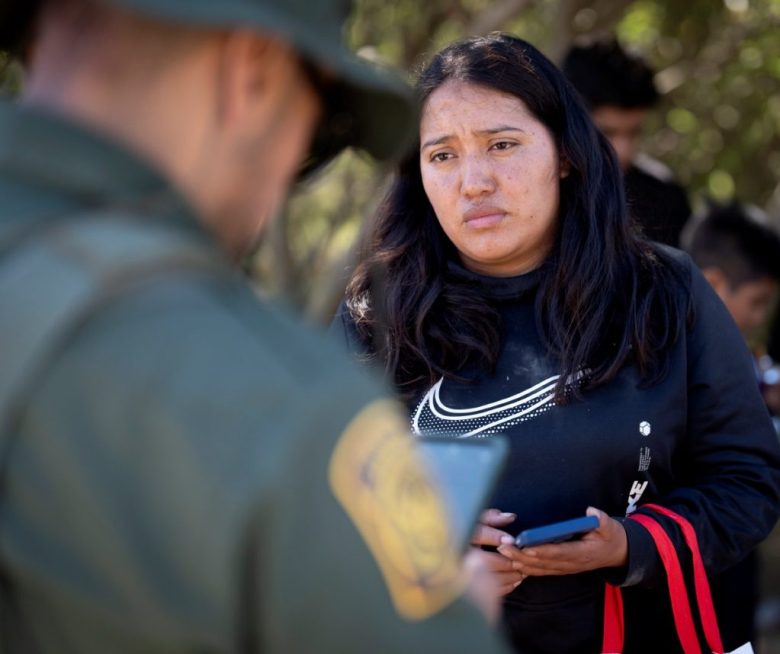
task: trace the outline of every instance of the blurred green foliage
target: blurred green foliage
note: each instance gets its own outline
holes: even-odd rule
[[[767,208],[776,215],[780,207],[780,50],[780,0],[727,0],[722,3],[700,0],[684,3],[662,3],[639,0],[628,10],[616,29],[623,41],[636,47],[658,71],[657,80],[664,94],[662,104],[649,122],[645,147],[648,152],[667,163],[696,200],[707,194],[721,200],[733,197]]]
[[[15,96],[21,88],[23,81],[23,71],[19,62],[13,59],[3,52],[0,52],[0,96],[11,97]]]

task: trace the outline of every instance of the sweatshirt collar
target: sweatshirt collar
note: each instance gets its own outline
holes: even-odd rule
[[[520,299],[532,296],[538,287],[547,265],[543,264],[538,268],[521,275],[510,277],[496,277],[480,274],[466,269],[459,262],[449,261],[447,265],[448,275],[453,279],[478,287],[486,296],[496,300],[511,300]]]

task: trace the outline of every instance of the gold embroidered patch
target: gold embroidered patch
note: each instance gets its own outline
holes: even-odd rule
[[[409,620],[422,620],[441,610],[462,593],[464,582],[460,561],[446,516],[446,507],[438,491],[431,483],[425,468],[414,449],[412,438],[399,415],[398,404],[388,400],[380,400],[369,405],[356,416],[348,426],[337,445],[330,462],[329,475],[331,488],[366,542],[380,568],[397,611]]]

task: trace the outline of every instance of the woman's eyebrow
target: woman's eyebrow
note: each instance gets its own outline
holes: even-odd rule
[[[441,145],[449,140],[454,137],[451,135],[444,135],[427,141],[421,145],[421,150],[431,146],[437,145]]]
[[[512,131],[526,133],[526,131],[518,127],[513,126],[509,125],[501,125],[499,126],[478,131],[477,134],[494,134],[503,132]]]
[[[528,133],[521,128],[509,125],[500,125],[498,126],[476,131],[473,133],[480,135],[489,135],[506,132],[519,132],[524,134]],[[422,150],[428,147],[444,144],[454,136],[448,134],[427,141],[422,144],[420,148]]]

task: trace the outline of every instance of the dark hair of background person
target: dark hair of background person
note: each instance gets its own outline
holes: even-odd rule
[[[646,384],[661,380],[666,372],[666,352],[681,334],[680,312],[686,310],[680,300],[679,283],[688,284],[679,268],[662,253],[635,235],[627,216],[619,167],[611,147],[591,122],[588,113],[561,72],[532,45],[503,33],[457,42],[436,55],[420,75],[416,86],[420,105],[447,80],[458,80],[516,96],[550,131],[571,173],[560,182],[559,231],[543,271],[536,299],[540,331],[551,354],[559,360],[561,375],[555,392],[559,400],[566,400],[566,380],[586,367],[590,370],[582,386],[593,387],[611,380],[629,360],[636,362]],[[502,337],[498,311],[477,288],[448,274],[448,261],[458,261],[457,252],[442,230],[425,193],[420,172],[418,147],[406,157],[380,208],[372,239],[348,286],[346,304],[361,337],[407,399],[442,376],[459,380],[457,372],[470,363],[492,371],[498,358]]]
[[[780,236],[768,226],[762,224],[752,217],[744,206],[737,202],[732,202],[724,205],[711,204],[701,220],[697,224],[691,236],[688,250],[696,264],[701,268],[716,267],[722,271],[733,289],[743,284],[765,278],[769,278],[780,281]]]
[[[616,106],[626,109],[649,108],[658,102],[659,95],[653,81],[654,73],[640,58],[630,55],[624,51],[616,40],[611,39],[573,46],[566,55],[561,67],[564,73],[591,109],[603,106]]]
[[[0,51],[4,51],[14,56],[23,58],[27,46],[31,37],[36,18],[43,5],[44,0],[0,0]]]

